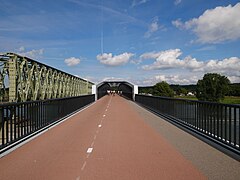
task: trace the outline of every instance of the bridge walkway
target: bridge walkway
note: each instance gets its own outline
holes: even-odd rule
[[[240,178],[240,169],[239,162],[229,157],[192,136],[163,120],[132,102],[118,96],[105,96],[87,108],[25,144],[0,159],[0,179],[61,179],[85,180],[100,179],[106,180],[119,179],[123,180],[160,179],[236,179]]]

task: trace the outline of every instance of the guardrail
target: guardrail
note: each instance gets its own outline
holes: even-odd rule
[[[56,99],[38,101],[34,101],[17,103],[11,103],[1,104],[0,107],[0,152],[7,147],[20,140],[28,136],[61,119],[67,116],[77,110],[95,101],[95,95],[84,95],[84,96]]]
[[[170,98],[160,97],[154,96],[136,95],[136,102],[163,116],[173,122],[186,127],[202,135],[203,135],[209,139],[214,141],[223,146],[240,155],[240,105],[231,105],[227,104],[206,102],[190,100]]]

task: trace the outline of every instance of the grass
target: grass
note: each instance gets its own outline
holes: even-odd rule
[[[226,96],[222,102],[221,100],[221,103],[230,104],[240,104],[240,97]]]
[[[240,97],[232,96],[226,96],[222,102],[221,100],[221,103],[228,104],[240,104]],[[199,100],[194,96],[175,96],[175,98],[187,99],[190,100]]]

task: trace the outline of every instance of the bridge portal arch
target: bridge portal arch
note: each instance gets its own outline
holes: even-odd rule
[[[126,81],[104,81],[100,83],[96,86],[96,99],[99,99],[104,96],[108,94],[107,93],[108,90],[121,92],[121,93],[123,96],[128,98],[132,100],[135,100],[135,94],[138,94],[138,86]]]

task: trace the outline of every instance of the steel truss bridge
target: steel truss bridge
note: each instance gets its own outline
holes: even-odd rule
[[[198,101],[163,97],[142,95],[138,94],[138,87],[126,81],[104,81],[96,85],[91,82],[56,69],[26,57],[21,56],[13,53],[7,53],[0,56],[0,101],[5,103],[0,103],[0,154],[6,151],[20,142],[43,130],[67,117],[73,113],[107,94],[107,90],[114,90],[121,91],[121,95],[129,99],[133,100],[140,105],[148,109],[166,120],[199,138],[224,152],[240,160],[240,106],[236,105]]]
[[[92,94],[92,87],[93,83],[81,78],[72,75],[54,68],[41,63],[29,58],[21,56],[17,54],[13,53],[8,53],[0,55],[0,102],[20,102],[40,100],[70,97],[78,96],[83,95]]]

